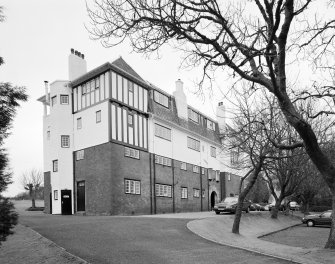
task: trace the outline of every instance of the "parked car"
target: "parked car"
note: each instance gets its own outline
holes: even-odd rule
[[[308,227],[312,227],[316,225],[325,225],[330,226],[331,224],[332,211],[330,210],[328,211],[326,211],[320,214],[307,215],[302,218],[302,223],[308,224],[307,225]]]
[[[220,214],[222,212],[226,212],[235,213],[238,201],[238,197],[226,197],[226,198],[216,205],[214,206],[214,210],[216,214]],[[245,211],[247,213],[249,212],[251,203],[250,201],[244,200],[243,204],[242,211]]]
[[[293,201],[289,202],[289,208],[290,210],[294,210],[295,211],[300,210],[300,206],[297,202]]]
[[[286,207],[283,201],[279,207],[279,211],[285,211]],[[275,202],[271,202],[273,203],[269,204],[269,211],[271,211],[274,206],[275,208]]]
[[[265,211],[265,209],[263,205],[256,203],[252,203],[250,206],[250,210],[253,211]]]
[[[270,204],[266,203],[262,203],[264,204],[259,204],[263,206],[264,210],[265,211],[269,211],[269,208]]]

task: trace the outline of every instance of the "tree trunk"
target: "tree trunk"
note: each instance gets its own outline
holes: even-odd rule
[[[247,195],[255,183],[259,174],[261,171],[263,164],[264,158],[261,157],[259,162],[256,167],[255,166],[254,172],[249,182],[246,187],[241,193],[241,190],[239,195],[238,202],[238,203],[236,208],[234,221],[232,229],[232,233],[239,234],[239,230],[240,222],[242,214],[243,201],[244,201]],[[240,191],[241,189],[241,184],[240,186]]]
[[[333,189],[332,192],[332,219],[331,228],[327,243],[326,242],[325,248],[334,249],[335,249],[335,212],[335,189]]]
[[[32,208],[36,208],[35,200],[36,199],[32,197]]]
[[[273,219],[277,219],[278,217],[278,213],[281,202],[281,200],[277,200],[274,207],[272,208],[271,213],[271,218]]]
[[[236,234],[239,234],[239,227],[242,214],[243,202],[246,195],[245,194],[243,198],[242,196],[242,192],[239,197],[238,202],[235,213],[234,224],[233,222],[232,232]]]

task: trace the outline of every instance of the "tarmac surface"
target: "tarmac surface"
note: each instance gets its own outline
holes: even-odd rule
[[[216,215],[212,212],[189,213],[142,216],[70,216],[46,215],[40,212],[27,212],[21,210],[20,223],[16,228],[16,233],[5,242],[0,249],[0,263],[91,263],[334,263],[335,255],[333,251],[318,248],[312,249],[307,249],[268,242],[257,237],[279,230],[301,223],[298,217],[282,218],[275,221],[257,213],[243,214],[240,231],[241,235],[231,234],[233,215]]]

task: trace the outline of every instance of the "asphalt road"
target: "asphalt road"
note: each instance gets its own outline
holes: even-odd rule
[[[138,217],[82,216],[58,216],[44,215],[26,216],[22,215],[20,218],[20,223],[30,227],[45,237],[53,241],[66,249],[73,254],[78,256],[86,260],[91,263],[118,263],[122,264],[131,263],[158,263],[162,264],[167,263],[189,264],[204,263],[208,264],[215,263],[250,263],[254,264],[263,263],[291,263],[289,262],[217,244],[206,240],[194,234],[186,228],[186,223],[191,219],[174,219]]]

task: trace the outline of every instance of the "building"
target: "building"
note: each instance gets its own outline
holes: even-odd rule
[[[44,157],[45,213],[60,214],[99,214],[104,215],[127,214],[147,214],[210,210],[216,202],[229,195],[229,185],[234,186],[230,177],[240,178],[225,171],[221,146],[221,135],[224,129],[224,106],[220,103],[217,110],[220,118],[216,121],[206,116],[194,108],[188,105],[181,80],[176,80],[176,89],[172,96],[141,78],[121,57],[111,63],[106,63],[87,73],[84,55],[72,49],[69,58],[69,80],[58,80],[51,83],[45,82],[45,95],[38,99],[44,106],[43,129]]]

